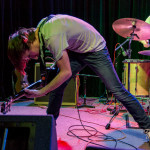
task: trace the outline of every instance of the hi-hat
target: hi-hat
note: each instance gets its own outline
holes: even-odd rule
[[[113,28],[116,33],[121,36],[125,38],[132,37],[133,40],[145,40],[150,39],[150,24],[147,23],[141,20],[133,18],[121,18],[123,19],[119,19],[115,21],[112,25]]]
[[[150,56],[150,50],[146,50],[142,51],[140,51],[137,53],[144,55]]]

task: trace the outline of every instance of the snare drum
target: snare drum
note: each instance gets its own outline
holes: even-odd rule
[[[132,59],[127,59],[123,61],[124,65],[123,82],[124,85],[127,90],[129,90],[130,93],[136,96],[149,96],[150,80],[150,60],[146,60]]]

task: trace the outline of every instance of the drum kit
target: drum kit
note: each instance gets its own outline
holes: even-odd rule
[[[124,70],[123,83],[128,91],[135,96],[144,97],[149,97],[150,99],[150,84],[149,86],[150,78],[150,60],[131,59],[131,44],[132,40],[139,41],[145,40],[149,40],[150,38],[150,24],[149,24],[144,21],[138,19],[132,18],[124,18],[114,21],[114,23],[112,25],[114,31],[119,35],[127,39],[114,50],[116,51],[120,48],[122,48],[122,45],[129,41],[129,49],[128,49],[124,52],[126,53],[128,57],[129,58],[123,61],[124,65]],[[143,55],[150,56],[150,50],[145,50],[138,52],[139,54]]]
[[[139,41],[145,40],[149,40],[150,38],[150,24],[149,24],[144,21],[138,19],[132,18],[123,18],[115,21],[112,25],[113,28],[116,33],[121,36],[127,39],[115,49],[116,52],[119,48],[123,49],[122,45],[129,41],[129,47],[126,51],[124,50],[123,55],[128,57],[129,58],[123,61],[124,65],[124,70],[123,81],[123,85],[124,83],[126,89],[132,94],[137,97],[139,97],[143,99],[143,97],[148,97],[149,100],[148,101],[149,106],[147,108],[148,116],[150,116],[150,69],[150,60],[143,60],[135,59],[131,59],[131,52],[132,52],[131,48],[131,44],[132,40]],[[118,112],[116,109],[114,113],[114,114],[105,128],[108,129],[110,128],[110,124],[112,121],[114,117],[118,115],[120,108],[121,110],[122,104],[121,106],[120,104]],[[139,54],[143,55],[150,56],[150,50],[145,50],[138,52]],[[137,128],[135,127],[130,127],[129,124],[129,118],[127,114],[126,117],[126,127],[129,128]]]

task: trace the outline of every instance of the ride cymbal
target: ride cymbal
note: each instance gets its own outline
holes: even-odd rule
[[[112,25],[114,31],[119,35],[125,38],[129,38],[130,37],[134,40],[145,40],[150,39],[150,24],[147,23],[141,20],[133,18],[121,18],[123,19],[119,19],[115,21],[114,22]]]
[[[142,51],[140,51],[137,53],[144,55],[150,56],[150,50],[146,50]]]

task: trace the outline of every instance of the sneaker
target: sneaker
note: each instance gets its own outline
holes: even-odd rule
[[[150,143],[150,129],[145,129],[144,132],[147,136],[147,138],[149,141]]]

